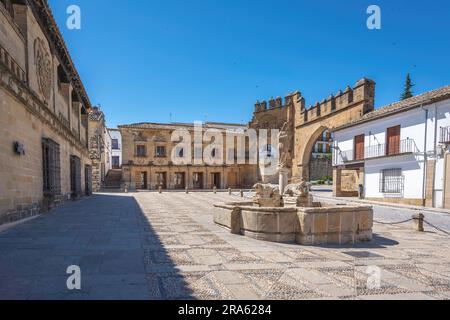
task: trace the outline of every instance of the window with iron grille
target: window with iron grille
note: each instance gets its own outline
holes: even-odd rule
[[[381,171],[380,180],[380,193],[397,194],[402,194],[404,190],[404,177],[401,169],[387,169]]]
[[[137,145],[136,148],[136,156],[139,157],[145,157],[146,155],[146,146],[144,145]]]
[[[43,161],[43,187],[44,195],[51,196],[60,195],[61,191],[60,164],[60,146],[53,140],[44,138],[42,141]]]
[[[119,150],[119,143],[118,139],[113,139],[111,140],[112,144],[112,149],[115,150]]]
[[[155,155],[157,157],[161,158],[166,157],[166,150],[165,146],[156,146]]]

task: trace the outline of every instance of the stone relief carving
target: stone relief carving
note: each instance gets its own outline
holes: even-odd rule
[[[43,39],[37,38],[34,43],[35,62],[37,79],[40,91],[44,97],[45,102],[50,101],[52,86],[52,64],[51,60],[50,55],[46,48]]]
[[[255,195],[253,201],[256,206],[263,207],[282,207],[283,203],[282,204],[282,199],[278,185],[270,184],[258,183],[253,186],[253,188],[255,191]]]
[[[134,141],[139,142],[146,142],[147,140],[147,139],[142,132],[133,132],[134,140]]]

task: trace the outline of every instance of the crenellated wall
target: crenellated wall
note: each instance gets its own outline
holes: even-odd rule
[[[311,157],[311,152],[318,138],[322,135],[325,130],[331,130],[343,124],[351,122],[360,118],[367,113],[374,110],[375,82],[369,79],[363,78],[355,83],[353,87],[348,86],[344,91],[340,90],[335,95],[331,95],[327,98],[307,108],[305,106],[305,101],[302,97],[300,102],[296,105],[295,116],[295,139],[293,175],[294,180],[309,180],[309,165]]]

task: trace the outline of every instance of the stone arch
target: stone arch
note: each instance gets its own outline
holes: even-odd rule
[[[326,125],[322,124],[318,124],[315,128],[309,128],[312,133],[308,135],[304,135],[305,137],[309,136],[308,140],[297,145],[299,146],[298,153],[298,157],[296,157],[298,160],[298,164],[301,169],[301,175],[302,179],[308,181],[310,176],[309,170],[309,166],[313,149],[317,141],[323,133],[324,131],[332,129]]]

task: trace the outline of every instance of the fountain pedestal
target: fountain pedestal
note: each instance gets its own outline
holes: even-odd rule
[[[286,168],[281,168],[279,171],[279,188],[280,194],[284,194],[286,188],[288,184],[289,174],[290,170]]]

